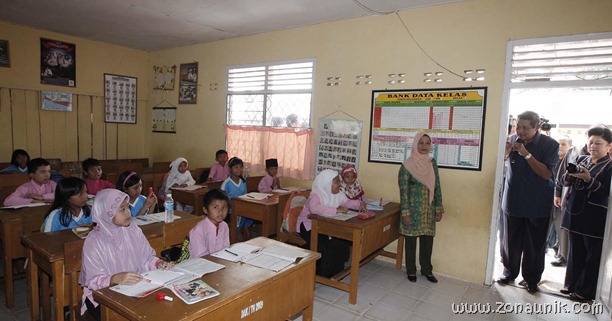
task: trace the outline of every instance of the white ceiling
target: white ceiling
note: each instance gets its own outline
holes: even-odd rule
[[[266,32],[347,19],[460,1],[465,0],[0,0],[0,20],[21,25],[114,44],[146,51],[177,47]]]

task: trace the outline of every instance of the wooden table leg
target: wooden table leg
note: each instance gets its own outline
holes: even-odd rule
[[[30,304],[31,316],[31,320],[36,321],[40,320],[39,300],[38,273],[38,268],[37,264],[33,261],[33,254],[32,250],[28,248],[27,250],[28,266],[27,272],[28,296]]]
[[[312,321],[313,315],[313,304],[310,304],[302,313],[302,320],[305,321]]]
[[[5,294],[6,296],[5,301],[6,307],[10,309],[14,307],[14,297],[13,270],[12,253],[11,248],[13,247],[12,242],[11,229],[9,224],[2,224],[2,235],[5,237],[2,241],[2,252],[4,256],[4,272]]]
[[[359,272],[360,264],[360,256],[362,244],[362,234],[361,230],[354,229],[353,232],[352,250],[351,259],[351,266],[349,290],[349,304],[356,304],[357,297],[358,283]]]
[[[237,233],[237,214],[232,210],[229,227],[229,230],[230,244],[232,244],[236,243]]]
[[[51,298],[50,283],[50,279],[48,274],[41,270],[39,270],[39,276],[40,284],[39,288],[40,290],[40,302],[42,306],[42,320],[52,320],[51,313],[51,306],[50,302]]]
[[[64,321],[64,266],[63,261],[52,262],[53,295],[54,297],[55,317],[55,321]]]
[[[396,269],[401,269],[404,251],[404,245],[405,239],[404,241],[404,236],[400,234],[397,241],[396,251]]]

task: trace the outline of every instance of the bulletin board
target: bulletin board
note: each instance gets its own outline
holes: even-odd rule
[[[419,132],[424,131],[432,138],[432,151],[430,155],[435,158],[439,167],[481,171],[487,87],[471,87],[466,88],[399,90],[372,91],[371,125],[368,162],[375,162],[400,164],[411,154],[414,136]]]
[[[339,172],[345,165],[353,165],[357,170],[359,166],[360,145],[362,129],[362,122],[357,120],[348,120],[321,118],[319,121],[318,144],[317,142],[316,175],[326,169],[331,169]]]

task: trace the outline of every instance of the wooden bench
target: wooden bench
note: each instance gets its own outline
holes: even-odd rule
[[[7,174],[0,174],[0,204],[4,204],[5,199],[17,189],[20,185],[27,183],[30,179],[29,175],[24,174],[12,173]]]

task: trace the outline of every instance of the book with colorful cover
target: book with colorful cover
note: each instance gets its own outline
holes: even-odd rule
[[[216,290],[200,279],[186,283],[180,284],[174,284],[168,287],[175,293],[175,295],[182,299],[185,303],[189,304],[193,304],[219,295],[220,293]]]

